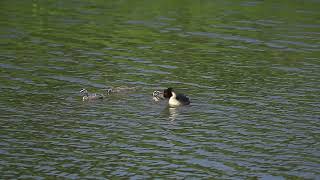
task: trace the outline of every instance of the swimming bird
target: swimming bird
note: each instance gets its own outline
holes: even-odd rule
[[[89,94],[87,90],[85,89],[81,89],[80,92],[81,94],[82,92],[83,96],[82,100],[84,101],[91,100],[95,100],[102,99],[105,97],[99,94],[94,94],[96,93],[92,94]]]
[[[162,92],[155,90],[157,91],[154,91],[152,95],[153,95],[153,100],[155,101],[159,101],[164,99],[163,94]]]
[[[190,101],[188,97],[183,94],[176,94],[173,89],[173,88],[170,87],[170,88],[165,89],[163,93],[164,98],[169,98],[169,106],[173,107],[185,105],[189,105],[190,103]]]

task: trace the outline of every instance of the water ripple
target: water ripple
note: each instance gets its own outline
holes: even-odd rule
[[[313,1],[295,2],[248,1],[244,2],[204,1],[200,3],[193,1],[177,2],[145,1],[141,2],[131,1],[94,1],[86,2],[81,0],[76,3],[66,1],[38,2],[10,1],[1,4],[1,17],[0,81],[0,178],[6,179],[212,179],[216,177],[220,179],[315,179],[319,177],[320,154],[319,123],[320,117],[319,88],[319,48],[318,3]],[[177,93],[184,93],[192,100],[190,105],[176,108],[168,107],[168,100],[157,102],[152,101],[152,91],[173,87]],[[99,93],[110,87],[136,87],[134,92],[108,94],[103,100],[83,102],[79,89],[84,88]]]
[[[49,76],[46,78],[53,79],[63,81],[71,82],[72,83],[76,83],[88,86],[90,86],[98,88],[107,88],[107,86],[103,84],[94,83],[86,79],[80,78],[71,77],[63,76],[57,76],[53,75],[55,76]]]

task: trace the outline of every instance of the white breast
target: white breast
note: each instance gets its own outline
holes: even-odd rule
[[[180,103],[176,98],[172,96],[169,100],[169,105],[172,106],[180,106],[181,105],[181,101]]]

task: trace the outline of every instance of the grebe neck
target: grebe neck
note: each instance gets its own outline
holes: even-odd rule
[[[176,98],[176,93],[175,92],[171,92],[172,94],[171,98],[172,96],[172,98]]]

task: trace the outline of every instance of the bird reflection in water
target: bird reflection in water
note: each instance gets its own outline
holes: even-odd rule
[[[164,118],[170,120],[168,121],[173,121],[183,119],[184,114],[182,112],[183,108],[179,107],[172,107],[168,106],[166,107],[165,107],[161,113]]]
[[[179,112],[177,108],[175,107],[168,107],[169,115],[169,119],[170,121],[174,121],[178,118],[176,117],[179,117]]]

